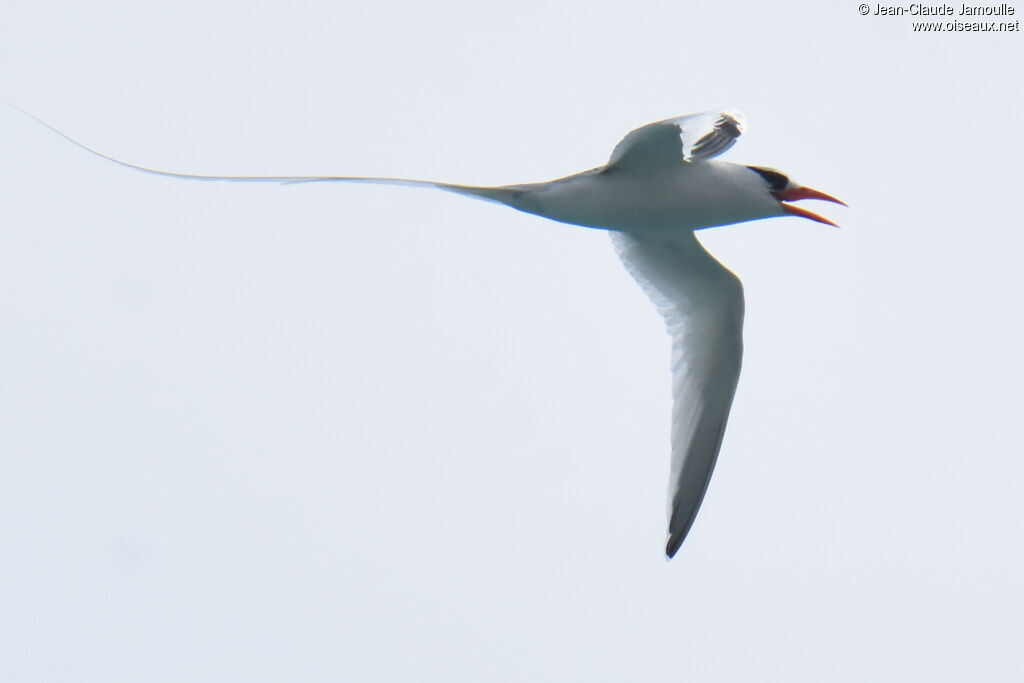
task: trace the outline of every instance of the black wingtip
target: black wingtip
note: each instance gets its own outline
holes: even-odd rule
[[[677,534],[670,537],[667,543],[665,552],[667,560],[671,560],[676,554],[681,546],[686,534]]]

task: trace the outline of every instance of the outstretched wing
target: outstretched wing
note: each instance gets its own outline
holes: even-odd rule
[[[744,305],[742,285],[738,278],[713,258],[689,230],[667,235],[612,233],[614,244],[626,268],[653,301],[664,318],[672,340],[673,397],[671,472],[669,490],[669,536],[666,549],[668,558],[674,556],[691,528],[708,486],[719,452],[741,367]]]
[[[684,160],[708,159],[723,153],[732,146],[743,132],[745,125],[741,113],[724,111],[695,114],[664,120],[646,125],[630,132],[614,149],[606,168],[655,167],[677,165]]]

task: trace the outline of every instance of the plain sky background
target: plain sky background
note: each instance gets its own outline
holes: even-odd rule
[[[851,204],[815,206],[844,225],[840,231],[790,217],[703,232],[704,241],[747,285],[745,367],[717,471],[693,531],[674,562],[663,561],[669,423],[669,343],[656,312],[617,261],[606,235],[450,195],[395,187],[198,184],[142,175],[92,157],[12,110],[0,108],[0,674],[4,683],[300,681],[1020,681],[1024,676],[1022,360],[1021,69],[1022,34],[913,34],[908,18],[859,16],[856,2],[697,3],[183,2],[9,2],[0,25],[0,94],[98,149],[136,163],[185,172],[236,174],[380,174],[484,184],[545,180],[601,164],[626,131],[655,119],[726,106],[745,112],[750,129],[726,159],[776,167]]]

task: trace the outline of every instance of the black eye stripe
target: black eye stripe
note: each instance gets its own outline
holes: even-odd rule
[[[750,170],[754,171],[763,177],[770,187],[773,192],[780,192],[786,189],[789,182],[788,178],[784,174],[771,170],[758,167],[748,166]]]

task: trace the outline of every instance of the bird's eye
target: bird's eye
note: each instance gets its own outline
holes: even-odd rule
[[[781,192],[785,190],[789,184],[789,180],[787,176],[775,170],[761,167],[748,166],[749,169],[761,175],[768,184],[772,192]]]

